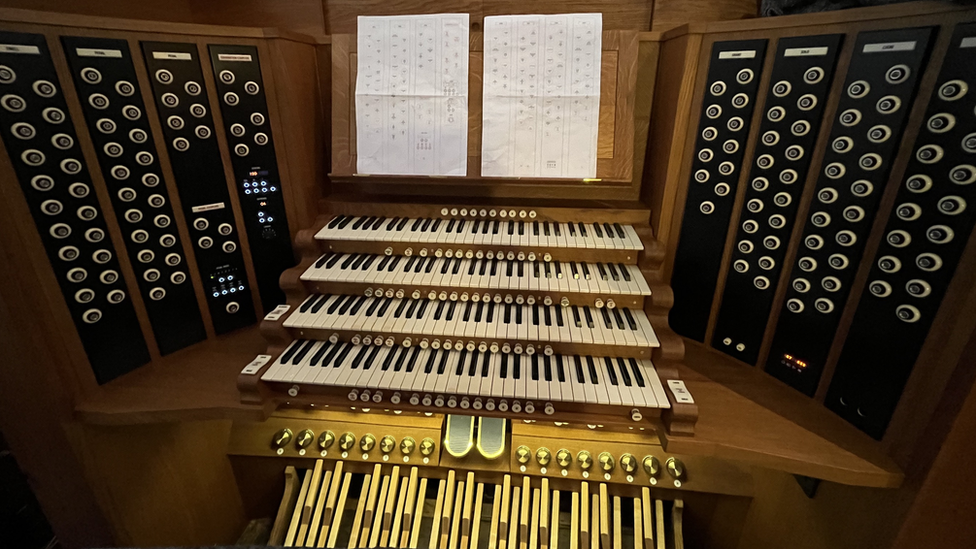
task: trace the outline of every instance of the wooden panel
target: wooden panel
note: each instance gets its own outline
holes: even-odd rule
[[[188,2],[192,21],[197,23],[219,25],[233,25],[259,27],[275,27],[311,35],[321,35],[326,33],[323,2],[319,0],[289,0],[284,2],[264,0],[209,0],[205,2]],[[166,2],[158,2],[164,6]]]
[[[645,134],[635,134],[634,107],[636,103],[640,40],[655,42],[657,35],[642,35],[632,32],[604,31],[603,41],[601,97],[598,143],[597,178],[604,181],[585,183],[589,188],[617,183],[630,188],[630,197],[636,197],[638,185],[632,178],[635,157],[634,142],[645,142]],[[355,120],[356,52],[356,38],[352,35],[332,36],[333,63],[332,68],[332,172],[333,177],[347,178],[356,175],[356,124]],[[464,179],[451,178],[445,181],[452,185],[493,185],[497,191],[499,185],[514,184],[520,186],[549,185],[579,186],[585,184],[578,180],[562,180],[481,178],[482,91],[481,72],[483,65],[483,35],[475,33],[471,35],[471,50],[469,58],[469,82],[468,173]],[[431,178],[384,176],[384,180],[400,181],[413,183],[430,182]],[[644,150],[640,148],[636,154],[642,158]]]
[[[98,16],[179,22],[194,22],[194,17],[191,1],[186,0],[133,2],[129,0],[2,0],[0,6],[4,7]]]
[[[230,421],[210,421],[109,428],[75,425],[75,443],[101,504],[115,527],[117,544],[135,546],[171,546],[234,543],[246,523],[242,503],[225,450],[230,430]]]
[[[760,2],[756,0],[654,0],[654,8],[652,24],[660,26],[686,23],[700,21],[717,21],[741,19],[756,17],[758,14]]]

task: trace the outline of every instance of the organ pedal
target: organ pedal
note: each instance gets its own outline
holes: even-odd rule
[[[298,498],[299,483],[297,470],[292,466],[287,466],[285,470],[285,484],[284,493],[270,534],[269,545],[283,545],[290,524],[291,510],[295,505]]]

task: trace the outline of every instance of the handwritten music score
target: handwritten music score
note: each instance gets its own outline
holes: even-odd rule
[[[482,176],[593,179],[596,175],[602,45],[602,14],[582,14],[511,16],[486,17],[484,21],[484,86]]]
[[[357,148],[357,171],[362,174],[466,176],[467,158],[469,14],[439,14],[410,16],[358,17],[358,37],[356,98]]]

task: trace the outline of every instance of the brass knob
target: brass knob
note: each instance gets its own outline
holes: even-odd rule
[[[539,465],[545,467],[550,463],[552,456],[550,450],[544,447],[537,448],[536,459]]]
[[[308,447],[313,441],[315,437],[313,431],[306,429],[299,433],[296,439],[296,446],[300,449],[304,449]]]
[[[371,434],[366,434],[361,438],[360,443],[360,449],[364,452],[368,452],[372,450],[376,445],[376,441],[375,437]]]
[[[579,463],[581,469],[585,470],[589,469],[592,465],[593,461],[591,456],[589,452],[584,450],[585,451],[580,451],[577,455],[577,460]]]
[[[335,436],[333,432],[329,430],[321,433],[318,439],[318,444],[321,450],[325,450],[332,446],[335,441]]]
[[[531,451],[528,447],[523,445],[518,447],[516,451],[516,455],[517,459],[520,464],[526,464],[530,461],[531,457]]]
[[[654,456],[647,455],[643,459],[642,466],[646,474],[650,477],[656,477],[659,473],[659,460]]]
[[[421,441],[420,446],[420,450],[422,455],[426,456],[430,456],[435,450],[436,446],[435,441],[431,438],[427,437]]]
[[[416,443],[414,439],[410,437],[406,437],[400,441],[400,450],[402,454],[407,455],[411,454],[414,450],[416,446]]]
[[[620,465],[623,470],[628,474],[633,473],[637,468],[637,460],[632,454],[626,453],[621,456],[620,461]]]
[[[348,451],[355,445],[356,439],[355,435],[350,432],[346,432],[341,435],[339,439],[339,444],[340,448],[344,451]]]
[[[273,437],[272,442],[272,446],[275,448],[282,448],[288,444],[292,440],[293,436],[293,432],[289,429],[285,428],[277,432]]]
[[[608,452],[602,452],[598,457],[599,466],[602,470],[606,472],[610,472],[614,469],[615,461],[612,455]]]
[[[666,464],[667,471],[673,478],[677,480],[681,480],[684,476],[685,471],[684,464],[677,458],[672,457],[667,459]]]
[[[572,460],[572,454],[568,450],[564,449],[560,449],[556,455],[556,460],[558,465],[563,468],[567,467],[571,464]]]
[[[396,441],[394,437],[387,435],[382,438],[380,442],[380,448],[382,453],[386,454],[390,453],[396,446]]]

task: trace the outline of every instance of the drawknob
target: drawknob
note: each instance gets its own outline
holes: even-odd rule
[[[650,477],[656,477],[659,473],[659,463],[658,459],[654,456],[647,455],[643,459],[642,464],[644,472]]]
[[[313,442],[314,438],[314,434],[310,429],[305,429],[299,433],[296,439],[296,446],[300,449],[305,449]]]
[[[420,445],[420,450],[423,456],[430,456],[434,452],[435,448],[435,443],[433,439],[428,437],[423,439]]]
[[[351,449],[355,444],[356,438],[354,434],[350,432],[346,432],[340,436],[339,441],[339,446],[343,451],[347,451]]]
[[[319,437],[318,442],[319,447],[323,450],[327,449],[332,446],[335,441],[335,434],[331,431],[326,431],[321,433]]]
[[[598,457],[599,465],[602,470],[606,472],[610,472],[614,469],[615,461],[612,455],[608,452],[602,452]]]
[[[626,453],[621,456],[620,461],[620,466],[626,473],[630,474],[637,470],[637,460],[632,454]]]
[[[667,471],[675,480],[680,480],[684,477],[685,469],[683,464],[678,458],[671,457],[666,461],[666,465]]]
[[[286,428],[276,432],[272,440],[272,446],[275,448],[282,448],[286,445],[291,441],[293,437],[293,432],[289,429]]]
[[[372,450],[376,445],[376,441],[375,437],[371,434],[366,434],[361,438],[360,443],[360,449],[364,452],[368,452]]]
[[[560,449],[556,455],[556,461],[559,466],[564,468],[569,466],[572,461],[572,454],[568,450],[564,449]]]
[[[400,450],[404,455],[408,455],[412,453],[416,447],[416,443],[414,439],[410,437],[405,437],[400,443]]]
[[[591,456],[589,452],[584,450],[579,452],[577,456],[577,460],[579,463],[581,469],[586,470],[590,468],[593,462]]]
[[[523,465],[528,463],[531,458],[531,451],[528,447],[523,445],[518,447],[516,451],[516,457],[518,462]]]
[[[396,439],[388,434],[381,439],[380,444],[380,450],[385,454],[390,453],[396,446]]]
[[[536,453],[536,459],[540,466],[546,467],[550,463],[551,459],[551,451],[544,447],[540,447]]]

